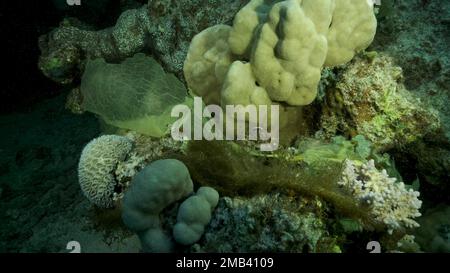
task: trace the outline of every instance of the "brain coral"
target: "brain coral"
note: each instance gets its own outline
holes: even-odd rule
[[[100,207],[105,208],[111,208],[114,204],[113,198],[115,186],[117,182],[114,176],[115,169],[119,162],[123,161],[132,149],[132,141],[125,137],[113,135],[105,135],[93,140],[85,146],[81,155],[78,168],[79,183],[84,194],[91,202]]]

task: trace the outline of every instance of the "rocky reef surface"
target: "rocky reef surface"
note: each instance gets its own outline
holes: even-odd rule
[[[377,12],[378,25],[377,34],[371,46],[344,65],[323,70],[317,100],[300,110],[301,121],[289,126],[302,126],[302,132],[296,132],[297,141],[282,145],[280,151],[267,156],[255,151],[254,144],[219,146],[175,142],[169,138],[158,139],[114,127],[83,109],[83,95],[79,85],[89,59],[102,58],[111,63],[120,63],[138,53],[145,53],[158,62],[167,73],[172,73],[184,84],[183,65],[193,37],[208,27],[220,24],[231,24],[236,13],[250,1],[198,0],[192,1],[151,0],[147,1],[123,1],[116,22],[105,26],[73,17],[64,18],[59,26],[39,39],[41,54],[38,65],[45,76],[69,89],[55,98],[36,105],[27,113],[13,113],[1,116],[2,140],[0,167],[0,229],[0,252],[70,252],[66,247],[70,241],[80,242],[82,252],[139,252],[146,235],[130,232],[121,220],[122,198],[133,179],[146,165],[160,158],[176,158],[184,161],[190,171],[195,186],[214,186],[221,195],[217,206],[207,218],[210,222],[199,229],[203,235],[196,243],[188,246],[176,245],[176,252],[366,252],[366,242],[379,240],[387,252],[448,252],[450,243],[448,220],[450,155],[449,56],[447,49],[449,42],[450,2],[442,0],[385,0]],[[117,183],[117,194],[109,196],[113,209],[100,209],[86,199],[77,181],[80,153],[88,142],[102,134],[114,134],[131,139],[134,149],[115,165],[115,173],[108,173],[110,182]],[[183,203],[180,199],[158,213],[161,230],[170,231],[176,224]],[[189,223],[188,210],[183,219]],[[101,1],[100,5],[107,5],[109,1]]]

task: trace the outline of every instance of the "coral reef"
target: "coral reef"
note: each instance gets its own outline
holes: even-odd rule
[[[38,65],[45,75],[58,82],[66,84],[71,82],[82,74],[85,58],[103,58],[110,62],[118,62],[141,51],[152,52],[157,60],[161,63],[168,72],[174,73],[181,78],[183,63],[192,37],[204,29],[212,25],[230,22],[235,14],[244,3],[240,0],[233,1],[219,0],[214,1],[206,0],[184,0],[180,1],[160,0],[150,0],[147,5],[134,9],[124,11],[114,26],[101,30],[97,30],[78,22],[66,20],[57,28],[40,38],[41,57]]]
[[[428,107],[415,98],[404,86],[402,82],[402,69],[394,64],[392,58],[382,55],[378,55],[373,58],[363,57],[354,59],[339,75],[338,82],[327,91],[320,127],[325,136],[332,136],[338,133],[343,133],[348,136],[363,135],[367,138],[380,150],[387,150],[394,147],[408,144],[418,140],[427,134],[437,132],[441,126],[439,118],[435,110]]]
[[[114,206],[114,196],[118,182],[114,176],[114,172],[119,162],[124,161],[132,149],[132,143],[128,138],[114,135],[105,135],[93,140],[86,145],[81,154],[78,169],[79,182],[82,190],[86,197],[94,204],[103,208],[109,208]]]
[[[133,139],[135,144],[134,152],[140,157],[143,157],[149,162],[164,158],[169,158],[176,154],[181,154],[183,150],[186,145],[186,143],[182,141],[176,141],[170,136],[159,138],[152,138],[145,135],[139,134],[135,132],[129,132],[126,136]]]
[[[118,188],[121,188],[120,192],[115,192],[113,198],[115,202],[119,201],[123,198],[124,194],[129,187],[131,183],[132,178],[144,168],[147,162],[146,157],[142,157],[136,154],[133,150],[129,155],[127,159],[118,163],[114,173],[115,177],[117,181]]]
[[[405,235],[397,242],[396,246],[396,250],[389,251],[392,253],[420,253],[422,252],[416,240],[415,236],[411,235]]]
[[[19,209],[14,208],[31,186],[46,193],[49,187],[32,181],[43,181],[42,166],[59,174],[58,182],[63,182],[61,171],[47,161],[65,158],[63,152],[40,146],[25,147],[0,165],[0,174],[8,174],[0,183],[0,205],[8,204],[0,216],[31,231],[2,232],[13,228],[8,224],[0,224],[0,249],[41,250],[50,230],[47,223],[69,217],[71,226],[56,226],[48,249],[61,251],[61,241],[78,235],[91,251],[104,251],[110,244],[113,251],[178,252],[324,252],[361,251],[361,243],[377,239],[388,252],[449,252],[449,210],[446,206],[420,213],[423,198],[425,209],[448,200],[450,161],[450,117],[448,103],[449,64],[447,51],[450,4],[444,1],[385,0],[380,9],[373,7],[373,0],[157,0],[141,1],[123,0],[119,5],[125,9],[119,17],[114,12],[107,23],[91,25],[95,20],[67,18],[54,30],[40,38],[39,68],[48,78],[68,86],[66,109],[77,114],[89,112],[99,115],[104,136],[92,140],[82,152],[78,167],[79,183],[86,200],[76,187],[69,187],[70,202],[58,194],[68,185],[51,188],[42,202],[34,198]],[[202,97],[206,104],[280,106],[280,143],[278,151],[260,152],[255,148],[259,141],[177,141],[167,136],[172,105],[183,103],[191,105],[184,79],[191,93]],[[11,177],[9,169],[26,166],[33,175],[22,182],[22,176]],[[60,204],[74,211],[45,216]],[[2,242],[20,236],[22,246],[9,246]],[[44,204],[56,197],[62,200],[56,206]],[[43,213],[34,209],[34,202],[45,209]],[[80,150],[78,146],[68,143],[68,150]],[[25,212],[31,224],[18,217]],[[53,112],[47,111],[45,119],[49,121]],[[94,115],[87,113],[83,117],[93,120]],[[90,5],[106,5],[107,0]],[[370,46],[372,51],[360,53]]]
[[[403,148],[396,149],[397,157],[403,166],[399,165],[403,172],[411,173],[418,176],[425,186],[425,193],[433,199],[439,196],[439,202],[448,202],[450,164],[448,160],[450,152],[450,108],[447,102],[450,101],[449,83],[450,75],[450,56],[448,52],[449,37],[450,3],[446,1],[396,0],[390,2],[390,11],[385,18],[380,19],[380,29],[372,46],[376,50],[390,56],[395,64],[403,68],[404,84],[410,94],[420,100],[423,104],[432,106],[437,112],[442,125],[442,134],[432,134]]]
[[[250,198],[237,197],[233,198],[226,197],[221,198],[211,221],[207,228],[203,237],[197,244],[192,246],[191,250],[195,252],[236,252],[240,253],[255,252],[335,252],[337,249],[334,238],[328,234],[325,223],[318,216],[321,205],[319,201],[310,201],[306,199],[298,199],[278,194],[270,194],[268,195],[260,195]]]
[[[147,33],[146,28],[149,23],[148,11],[144,8],[125,11],[118,20],[115,27],[99,31],[92,30],[82,24],[68,20],[64,21],[59,28],[40,38],[40,47],[42,53],[39,62],[39,67],[47,77],[64,84],[70,83],[81,74],[83,65],[85,58],[104,58],[110,61],[117,61],[131,56],[144,49],[147,44]]]
[[[421,216],[420,209],[422,202],[418,199],[419,193],[411,189],[408,190],[403,182],[397,182],[395,178],[390,178],[385,170],[379,171],[376,169],[373,159],[360,166],[350,160],[345,160],[342,177],[338,184],[350,192],[356,198],[369,207],[370,212],[376,221],[387,226],[389,234],[397,229],[418,227],[419,225],[413,218]]]
[[[155,161],[146,167],[134,177],[130,187],[126,192],[123,199],[123,208],[122,219],[127,227],[138,234],[144,252],[170,252],[173,248],[173,243],[171,239],[161,227],[159,216],[163,209],[172,203],[181,199],[193,192],[193,184],[188,171],[183,163],[172,159]]]
[[[338,142],[313,146],[312,150],[297,151],[293,153],[281,151],[270,158],[264,157],[255,157],[236,144],[202,143],[188,145],[188,153],[184,160],[189,167],[194,180],[203,185],[213,185],[223,194],[228,196],[243,195],[252,196],[256,194],[267,193],[277,189],[286,189],[304,196],[317,196],[330,203],[343,215],[361,221],[365,228],[369,229],[386,230],[390,233],[395,230],[401,231],[418,226],[413,218],[420,216],[419,209],[422,202],[417,198],[420,193],[408,188],[403,182],[396,182],[397,178],[390,177],[386,170],[378,171],[375,167],[375,161],[371,157],[376,158],[381,166],[387,166],[392,168],[388,159],[373,153],[367,143],[362,139],[357,137],[354,145],[351,141]],[[216,168],[212,169],[208,167],[203,167],[205,159]],[[316,153],[318,151],[320,160],[317,160]],[[355,161],[347,160],[352,157]]]

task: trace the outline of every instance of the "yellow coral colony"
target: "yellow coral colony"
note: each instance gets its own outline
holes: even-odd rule
[[[219,25],[207,29],[193,38],[184,67],[184,74],[189,87],[193,93],[203,97],[207,103],[236,104],[246,105],[251,104],[259,105],[278,104],[297,106],[310,104],[315,98],[323,66],[338,66],[351,60],[356,53],[368,47],[372,41],[376,31],[377,23],[373,10],[373,4],[365,0],[290,0],[282,1],[252,0],[238,12],[234,20],[233,26]]]

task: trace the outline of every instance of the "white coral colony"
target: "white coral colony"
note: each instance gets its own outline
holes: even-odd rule
[[[360,166],[350,160],[344,161],[344,168],[339,185],[345,188],[358,200],[369,206],[371,213],[376,221],[387,226],[389,233],[402,228],[412,228],[420,226],[413,218],[421,216],[419,210],[422,203],[418,198],[419,192],[406,188],[404,183],[396,181],[396,178],[389,177],[385,169],[381,171],[377,170],[372,160]]]
[[[118,163],[124,161],[132,149],[133,144],[131,140],[125,137],[114,135],[104,135],[93,140],[86,145],[82,152],[78,167],[78,171],[79,183],[84,194],[92,203],[102,208],[109,208],[114,206],[114,190],[117,184],[114,173]]]

